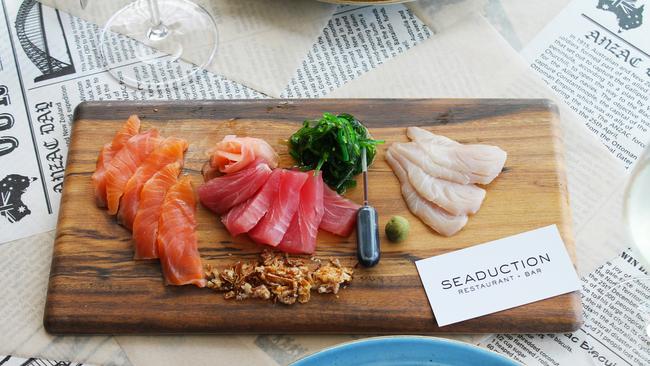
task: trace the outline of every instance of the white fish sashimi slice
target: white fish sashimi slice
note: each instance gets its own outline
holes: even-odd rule
[[[462,184],[469,184],[471,179],[468,174],[433,163],[426,152],[417,143],[395,143],[390,147],[394,149],[394,153],[401,155],[417,166],[431,176]]]
[[[399,162],[402,169],[406,171],[410,183],[420,196],[442,208],[453,215],[464,215],[476,213],[479,209],[486,194],[485,190],[472,184],[461,184],[438,178],[429,175],[417,166],[402,156],[398,153],[391,151],[391,156]]]
[[[419,146],[425,151],[431,162],[446,168],[455,170],[469,178],[469,183],[489,184],[494,178],[500,174],[507,158],[507,153],[503,150],[496,146],[481,144],[460,144],[443,136],[437,135],[423,129],[415,127],[409,127],[406,134]]]
[[[426,130],[419,127],[407,127],[407,135],[410,140],[414,141],[421,140],[421,141],[426,140],[433,143],[440,145],[447,146],[457,146],[462,145],[456,141],[441,135],[434,134],[431,132]]]
[[[389,164],[401,183],[401,191],[409,210],[427,225],[440,234],[446,236],[452,236],[462,229],[466,224],[468,220],[467,215],[460,215],[454,216],[432,203],[421,197],[409,182],[407,173],[393,156],[391,151],[386,151],[386,159]]]

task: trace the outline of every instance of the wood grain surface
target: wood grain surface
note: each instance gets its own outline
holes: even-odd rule
[[[324,99],[320,100],[254,100],[187,102],[113,102],[81,104],[76,111],[52,263],[44,320],[45,328],[52,333],[236,333],[406,333],[411,334],[501,332],[547,333],[575,330],[581,322],[581,306],[577,292],[563,295],[441,328],[437,326],[414,264],[417,260],[556,223],[573,258],[574,248],[556,107],[545,100],[353,100]],[[399,244],[389,243],[382,232],[382,258],[379,265],[370,269],[356,268],[353,283],[337,296],[313,294],[310,303],[287,306],[258,300],[236,301],[223,299],[221,294],[191,286],[178,287],[164,286],[158,261],[134,261],[130,234],[102,209],[95,207],[90,179],[98,152],[130,114],[140,114],[144,128],[157,127],[162,134],[182,137],[190,142],[185,169],[196,185],[201,184],[200,168],[206,159],[205,150],[228,134],[246,135],[264,138],[279,151],[283,168],[292,165],[285,142],[303,120],[319,117],[324,111],[351,113],[367,124],[375,138],[387,140],[370,170],[370,199],[380,214],[380,227],[395,213],[407,217],[412,227],[408,240]],[[397,180],[384,160],[384,150],[393,141],[406,141],[405,126],[421,126],[464,143],[484,143],[498,145],[509,153],[503,173],[487,187],[487,196],[481,209],[460,233],[450,238],[439,236],[409,213],[401,196]],[[200,253],[204,262],[222,268],[239,260],[253,260],[262,249],[244,237],[231,238],[216,216],[199,205],[197,216]],[[354,234],[344,239],[320,231],[316,256],[339,258],[344,265],[356,265]],[[346,195],[357,202],[361,202],[361,189],[353,189]]]

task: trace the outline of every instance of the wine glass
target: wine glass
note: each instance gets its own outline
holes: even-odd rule
[[[645,269],[650,269],[650,147],[647,147],[638,160],[632,172],[625,191],[624,212],[624,220],[628,228],[631,241],[633,248],[645,265]]]
[[[211,62],[216,53],[218,37],[216,24],[212,16],[202,7],[188,0],[135,0],[119,10],[108,20],[101,34],[101,52],[104,65],[111,74],[120,82],[135,88],[155,90],[167,86],[177,87],[187,81]],[[121,34],[140,42],[131,42],[115,33]],[[194,61],[193,63],[181,62],[182,59]]]
[[[617,358],[633,364],[648,364],[650,360],[650,276],[643,274],[638,268],[650,269],[650,146],[641,155],[631,173],[624,193],[623,216],[629,242],[632,248],[632,257],[628,258],[635,267],[628,272],[618,271],[611,267],[605,277],[610,284],[602,294],[590,294],[595,301],[588,301],[589,306],[596,307],[585,314],[586,322],[582,329],[587,337],[589,346],[582,347],[587,353],[592,346],[603,354],[595,358],[593,352],[584,354],[596,364],[603,364],[599,357],[606,357],[609,362],[615,362]]]
[[[626,188],[625,195],[623,217],[628,230],[631,246],[641,264],[646,271],[650,271],[650,146],[648,146],[641,155],[632,171]],[[638,309],[641,313],[642,324],[646,347],[650,347],[650,276],[639,276],[627,280],[621,284],[628,287],[635,286],[642,294],[642,299],[638,305]]]

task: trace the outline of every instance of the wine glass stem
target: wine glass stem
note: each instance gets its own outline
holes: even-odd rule
[[[151,20],[150,18],[151,26],[147,32],[147,36],[150,40],[155,41],[164,39],[169,33],[169,30],[166,25],[162,23],[158,4],[158,0],[147,0],[149,9],[150,10]]]
[[[160,11],[158,5],[158,1],[156,0],[148,0],[148,3],[151,15],[151,22],[153,26],[157,26],[161,23],[160,16]]]

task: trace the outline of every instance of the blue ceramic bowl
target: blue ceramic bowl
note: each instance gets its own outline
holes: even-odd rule
[[[521,366],[520,364],[496,353],[474,346],[465,343],[438,338],[411,336],[396,336],[370,338],[338,345],[318,352],[295,362],[292,366],[417,366],[421,365],[434,366]]]

